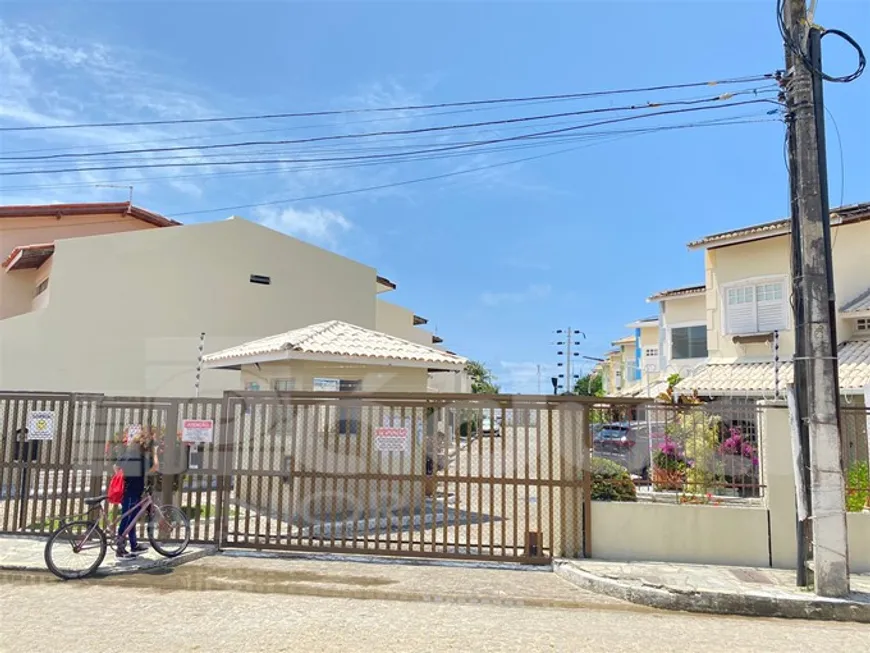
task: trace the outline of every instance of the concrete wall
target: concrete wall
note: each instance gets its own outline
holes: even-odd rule
[[[212,223],[58,241],[53,263],[50,301],[43,310],[0,321],[0,388],[11,390],[46,390],[177,396],[189,395],[193,391],[199,334],[206,331],[206,353],[318,322],[339,319],[368,328],[375,328],[375,269],[239,218]],[[239,372],[205,371],[201,386],[204,397],[240,387]],[[248,281],[251,274],[271,276],[271,285],[256,285]]]
[[[630,561],[637,560],[709,564],[759,566],[768,566],[766,511],[760,508],[740,508],[643,503],[601,502],[595,501],[592,510],[592,557],[597,559]]]
[[[795,490],[788,413],[784,405],[765,401],[761,424],[762,480],[765,485],[764,505],[760,507],[713,506],[646,503],[592,502],[592,557],[609,560],[636,560],[768,567],[793,569],[796,561],[795,510]],[[870,513],[848,513],[850,570],[854,573],[870,573]]]
[[[403,338],[407,340],[428,346],[433,346],[432,333],[413,324],[414,314],[411,310],[385,301],[379,298],[376,303],[376,330]]]
[[[783,568],[795,568],[797,545],[795,523],[795,487],[792,463],[792,451],[787,408],[774,402],[764,402],[766,407],[763,413],[764,448],[763,452],[764,476],[767,487],[767,501],[771,516],[771,547],[773,566]],[[850,568],[853,573],[870,573],[870,513],[848,513],[847,518]]]
[[[121,232],[158,229],[153,225],[129,216],[118,215],[91,215],[52,217],[3,218],[0,222],[0,260],[5,259],[15,247],[34,244],[51,243],[58,240]],[[21,290],[28,285],[21,275],[24,271],[0,274],[0,319],[28,312],[31,308],[32,285],[29,290]]]

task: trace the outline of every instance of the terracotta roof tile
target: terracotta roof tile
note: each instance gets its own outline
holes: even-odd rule
[[[666,290],[656,293],[648,298],[648,302],[660,301],[665,299],[703,294],[706,290],[706,286],[702,284],[700,285],[695,285]]]
[[[283,351],[319,355],[329,355],[378,360],[395,360],[424,363],[434,365],[465,366],[466,359],[438,349],[340,321],[330,321],[309,326],[253,341],[205,356],[202,361],[212,366],[218,366],[223,363],[231,364],[236,360],[249,359],[253,357],[279,353]]]
[[[775,389],[774,363],[769,362],[707,363],[690,377],[683,380],[677,385],[677,389],[684,392],[696,390],[701,394],[737,394],[772,395]],[[840,386],[843,391],[861,391],[870,381],[870,340],[856,340],[847,342],[841,345],[838,353]],[[793,367],[791,361],[782,363],[779,375],[780,389],[784,390],[786,385],[793,381]]]

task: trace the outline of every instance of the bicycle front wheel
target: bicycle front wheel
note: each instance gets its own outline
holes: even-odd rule
[[[154,505],[152,510],[147,529],[149,540],[154,550],[165,557],[174,557],[180,555],[187,547],[190,537],[190,525],[189,520],[185,513],[175,506],[158,506]]]
[[[45,547],[44,556],[45,562],[49,570],[61,579],[68,580],[85,578],[93,574],[104,560],[107,550],[106,534],[93,522],[83,521],[76,521],[63,525],[51,535]]]

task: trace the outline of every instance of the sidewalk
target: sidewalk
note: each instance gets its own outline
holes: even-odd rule
[[[870,623],[870,575],[851,575],[852,594],[849,599],[826,599],[795,587],[795,572],[788,570],[642,562],[625,563],[587,560],[558,560],[553,563],[556,574],[583,589],[655,608],[706,613]]]
[[[44,561],[45,538],[17,536],[1,536],[0,541],[0,570],[23,571],[39,571],[49,573]],[[108,551],[104,560],[97,571],[97,575],[109,575],[127,573],[183,564],[214,553],[214,546],[190,545],[183,554],[175,558],[166,558],[151,550],[134,560],[118,561],[112,551]]]

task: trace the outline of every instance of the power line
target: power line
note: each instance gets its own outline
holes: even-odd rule
[[[210,144],[195,146],[182,146],[151,148],[109,150],[99,152],[77,153],[61,153],[48,155],[0,157],[0,161],[36,161],[72,158],[79,159],[102,156],[188,151],[197,151],[245,147],[299,144],[318,142],[388,136],[401,136],[501,125],[517,124],[543,120],[613,112],[639,110],[668,106],[688,106],[751,94],[757,95],[767,89],[760,87],[696,99],[626,105],[615,107],[603,107],[575,111],[536,115],[477,122],[421,127],[410,129],[327,135],[298,139],[265,140]]]
[[[504,104],[552,100],[575,99],[613,95],[718,85],[734,84],[775,79],[778,73],[767,73],[762,74],[718,80],[599,91],[477,100],[375,108],[364,108],[249,115],[225,117],[139,121],[128,121],[11,127],[0,128],[0,131],[15,131],[19,132],[32,131],[90,128],[214,123],[306,117],[350,114],[424,110],[454,107],[465,107],[496,104]]]
[[[448,178],[461,175],[545,158],[576,151],[589,145],[573,147],[522,158],[441,174],[377,185],[327,193],[263,202],[176,213],[173,217],[232,211],[236,210],[322,199],[379,190]]]
[[[599,131],[575,135],[552,136],[527,142],[485,149],[484,153],[490,153],[547,146],[568,141],[586,140],[593,141],[589,146],[595,145],[599,142],[608,142],[627,137],[684,129],[782,121],[779,119],[767,117],[767,113],[715,119],[692,123],[673,125],[661,125],[649,128]],[[289,168],[285,166],[270,167],[249,171],[208,172],[183,175],[165,175],[161,176],[114,178],[103,180],[97,183],[147,183],[152,181],[198,179],[217,177],[247,177],[294,172],[300,170],[309,171],[357,168],[423,160],[429,161],[478,154],[478,151],[464,151],[424,157],[403,159],[399,161],[379,161],[346,162],[329,165]],[[94,186],[96,182],[71,182],[67,183],[43,184],[2,187],[6,191],[21,191],[87,187]]]
[[[97,166],[53,169],[42,169],[0,172],[0,176],[18,176],[38,174],[53,174],[71,172],[83,172],[127,169],[172,168],[212,166],[294,163],[312,163],[330,161],[348,161],[367,160],[401,156],[394,154],[380,154],[376,155],[360,155],[348,157],[324,157],[317,159],[275,159],[215,161],[205,162],[140,163],[127,165]],[[589,123],[522,135],[473,142],[461,145],[453,145],[430,149],[413,151],[406,154],[419,154],[441,152],[514,141],[575,131],[589,127],[618,123],[637,119],[738,106],[766,103],[779,104],[772,100],[757,99],[730,103],[724,105],[710,104],[711,100],[705,100],[706,106],[693,106],[686,108],[654,112]],[[692,101],[687,104],[698,104],[703,101]],[[729,99],[727,95],[715,99]],[[679,102],[682,106],[688,102]],[[665,103],[656,106],[667,106]],[[604,110],[593,110],[597,112]]]

